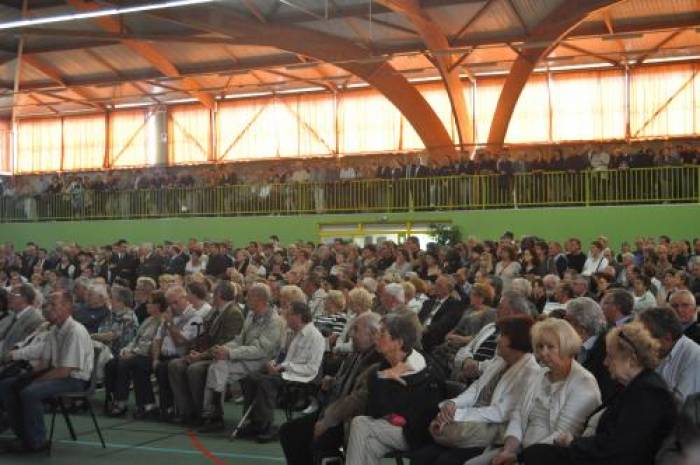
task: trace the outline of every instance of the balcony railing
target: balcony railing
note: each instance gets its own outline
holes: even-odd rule
[[[0,222],[17,222],[206,216],[285,215],[321,213],[394,212],[438,210],[578,206],[671,203],[700,203],[700,166],[679,166],[602,171],[521,173],[510,176],[487,174],[389,180],[381,179],[317,183],[262,184],[193,188],[172,188],[108,192],[86,191],[74,193],[3,197],[0,203]]]

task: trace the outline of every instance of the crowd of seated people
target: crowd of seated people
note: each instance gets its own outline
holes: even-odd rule
[[[472,239],[448,245],[422,244],[413,236],[400,245],[388,241],[362,247],[340,240],[325,244],[299,242],[283,245],[276,236],[236,248],[229,242],[198,241],[132,245],[125,240],[99,247],[60,243],[50,251],[30,242],[19,252],[10,243],[0,246],[0,389],[2,428],[11,428],[18,440],[1,446],[10,453],[43,450],[47,447],[41,400],[83,388],[95,372],[105,387],[105,415],[175,423],[212,435],[237,423],[223,409],[230,389],[239,389],[244,414],[235,436],[266,442],[279,438],[288,464],[334,463],[375,464],[391,453],[405,454],[413,464],[684,464],[697,463],[699,446],[700,340],[697,305],[700,294],[700,239],[641,238],[614,251],[606,236],[597,237],[585,250],[577,237],[562,243],[537,237],[514,238],[508,231],[498,241]],[[275,426],[275,408],[303,412]]]
[[[154,190],[199,187],[212,187],[241,184],[262,185],[315,182],[319,183],[360,179],[399,179],[423,177],[486,174],[514,175],[518,173],[552,171],[574,172],[689,165],[700,165],[700,150],[695,140],[681,143],[661,142],[648,142],[642,143],[557,146],[522,148],[495,152],[480,148],[471,155],[465,152],[461,159],[449,162],[416,155],[393,157],[382,156],[346,157],[342,161],[317,159],[300,162],[279,163],[275,161],[159,168],[132,169],[60,174],[28,175],[0,178],[0,196],[12,197],[48,194],[80,194],[86,191],[108,192],[150,189]]]

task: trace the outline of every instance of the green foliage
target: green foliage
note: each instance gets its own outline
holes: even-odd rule
[[[435,237],[435,239],[438,245],[444,245],[453,246],[461,241],[461,232],[458,226],[450,224],[430,224],[430,234]]]

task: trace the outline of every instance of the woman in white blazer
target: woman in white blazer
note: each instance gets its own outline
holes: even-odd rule
[[[444,401],[440,405],[440,412],[431,424],[431,434],[435,442],[413,452],[411,458],[411,465],[462,465],[465,461],[482,453],[484,449],[495,441],[499,441],[512,412],[518,404],[521,396],[525,390],[543,369],[537,363],[532,353],[530,331],[535,321],[525,314],[502,319],[497,322],[497,328],[500,334],[497,349],[497,355],[478,379],[456,398]]]
[[[501,449],[489,451],[466,463],[471,464],[511,465],[517,463],[519,454],[523,448],[536,444],[551,444],[561,433],[580,434],[588,417],[601,403],[600,393],[595,377],[574,359],[581,346],[580,337],[567,321],[555,318],[550,318],[535,324],[532,329],[532,344],[538,361],[545,367],[526,388],[519,405],[513,412],[504,436],[504,444]]]

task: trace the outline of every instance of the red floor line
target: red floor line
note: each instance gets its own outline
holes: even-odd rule
[[[187,433],[193,446],[205,457],[209,459],[213,463],[216,465],[228,465],[224,461],[220,459],[216,456],[204,446],[193,431],[188,430]]]

